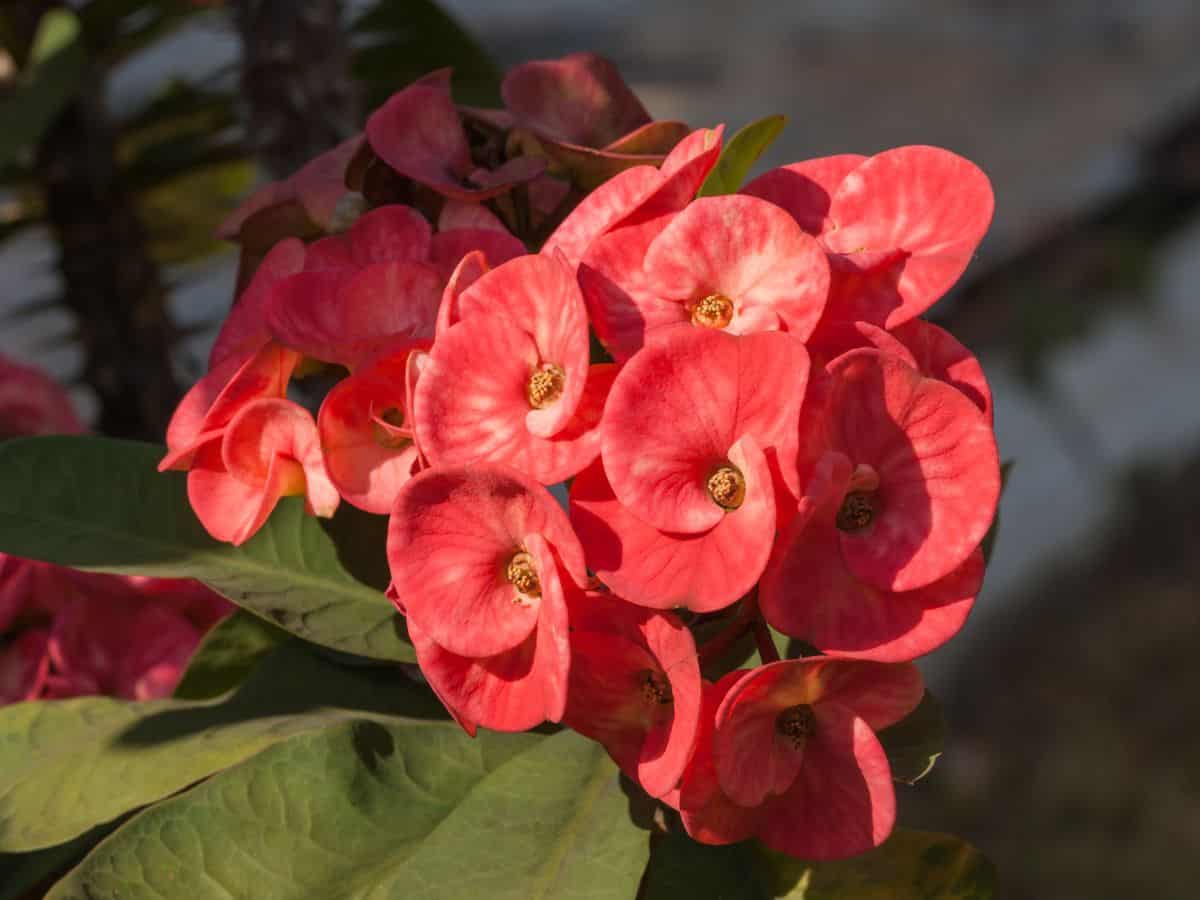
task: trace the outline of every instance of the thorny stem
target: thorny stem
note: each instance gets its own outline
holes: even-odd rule
[[[755,587],[744,597],[737,613],[723,630],[719,632],[701,646],[698,651],[699,659],[702,664],[718,659],[749,632],[754,632],[760,655],[764,662],[779,661],[779,655],[759,610],[757,599],[757,590]]]

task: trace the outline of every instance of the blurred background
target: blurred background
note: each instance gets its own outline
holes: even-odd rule
[[[811,0],[807,3],[698,0],[459,0],[154,2],[150,0],[0,1],[0,354],[41,365],[70,385],[89,422],[106,433],[158,440],[178,396],[196,377],[233,290],[237,256],[211,236],[217,223],[254,184],[286,173],[360,127],[365,111],[412,78],[441,65],[457,65],[466,101],[485,102],[499,66],[586,49],[612,57],[655,117],[737,127],[769,113],[785,112],[790,124],[758,168],[839,152],[871,153],[905,143],[939,144],[975,160],[993,179],[998,204],[995,225],[962,284],[930,314],[979,354],[993,386],[1002,458],[1014,460],[986,588],[962,636],[921,664],[947,709],[951,732],[947,752],[929,779],[901,794],[902,823],[963,834],[995,859],[1012,898],[1195,897],[1200,834],[1200,351],[1200,5],[1191,0],[1092,2]]]

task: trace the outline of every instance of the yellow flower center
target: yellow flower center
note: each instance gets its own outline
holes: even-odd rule
[[[721,329],[729,325],[734,313],[734,306],[732,300],[723,294],[716,293],[703,298],[695,303],[691,309],[691,318],[692,324],[703,327]]]
[[[563,392],[565,380],[565,372],[561,367],[554,364],[548,364],[542,368],[532,373],[527,386],[527,396],[530,406],[535,409],[545,408],[559,399]]]
[[[708,477],[707,488],[710,498],[719,506],[727,510],[735,510],[741,506],[745,498],[746,487],[745,478],[739,470],[731,465],[726,464],[719,467]]]
[[[541,593],[540,581],[531,555],[524,551],[518,551],[509,560],[505,569],[505,579],[515,587],[519,594],[529,597],[540,597]]]

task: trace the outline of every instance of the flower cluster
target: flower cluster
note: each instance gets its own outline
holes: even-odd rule
[[[978,167],[946,150],[921,146],[811,160],[772,170],[731,195],[697,197],[722,150],[723,131],[652,121],[607,62],[584,55],[520,66],[504,82],[505,111],[455,107],[442,71],[401,90],[370,118],[364,136],[250,199],[229,226],[254,271],[215,344],[208,375],[189,393],[172,422],[163,467],[187,470],[191,505],[213,536],[237,543],[254,535],[281,496],[302,494],[311,513],[329,516],[340,501],[390,517],[386,551],[393,582],[387,593],[404,617],[425,679],[464,729],[526,730],[549,719],[596,739],[650,795],[677,809],[689,834],[711,844],[754,837],[803,858],[845,857],[881,843],[895,821],[890,766],[875,734],[913,711],[924,691],[911,660],[943,644],[961,628],[983,580],[982,541],[994,517],[1001,484],[988,387],[977,360],[947,332],[918,317],[955,284],[992,218],[991,185]],[[706,680],[700,663],[747,632],[759,635],[761,665]],[[293,379],[319,371],[333,385],[311,411],[287,393]],[[811,654],[779,660],[771,628]],[[285,208],[308,210],[303,227],[279,234]],[[566,510],[546,487],[566,482]]]
[[[141,700],[170,696],[203,634],[233,608],[228,602],[196,581],[93,574],[0,553],[0,705],[35,699],[62,698],[98,694]],[[42,371],[0,357],[0,438],[84,431],[84,427],[64,390]]]

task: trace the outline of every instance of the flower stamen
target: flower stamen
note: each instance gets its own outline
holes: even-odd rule
[[[519,594],[528,597],[541,597],[540,581],[531,555],[524,551],[519,551],[510,558],[505,568],[505,579],[514,586]]]
[[[837,528],[845,532],[855,532],[863,529],[870,525],[874,518],[876,511],[875,493],[871,491],[850,491],[845,496],[836,517]]]
[[[673,694],[669,682],[661,672],[648,669],[642,672],[639,679],[642,697],[647,704],[654,705],[665,705],[673,703]]]
[[[719,506],[727,510],[736,510],[741,506],[745,498],[746,487],[745,478],[737,468],[728,464],[719,467],[709,475],[706,485],[710,498]]]
[[[725,328],[731,322],[734,312],[734,306],[732,300],[723,294],[716,293],[705,297],[694,304],[691,309],[691,320],[693,325],[716,329]]]
[[[783,737],[790,740],[795,749],[801,749],[808,738],[816,732],[816,718],[810,705],[802,704],[784,709],[779,713],[776,719],[776,732]]]
[[[557,401],[562,396],[565,380],[565,371],[560,366],[553,364],[548,364],[531,374],[527,387],[527,398],[531,407],[535,409],[542,409]]]

